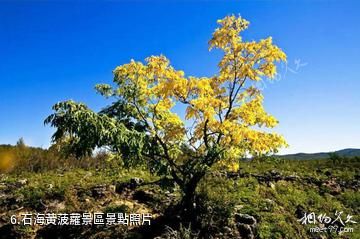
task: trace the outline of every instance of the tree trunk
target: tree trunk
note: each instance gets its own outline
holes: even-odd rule
[[[195,197],[196,197],[195,193],[197,184],[190,183],[186,185],[183,191],[184,194],[182,200],[182,205],[184,208],[184,210],[190,210],[195,208],[196,207],[195,202]]]
[[[196,189],[199,182],[203,176],[205,174],[201,173],[200,173],[195,175],[186,183],[182,189],[183,191],[183,195],[182,199],[180,203],[180,208],[181,206],[183,220],[188,221],[186,222],[196,223],[196,211],[197,207],[196,203]]]

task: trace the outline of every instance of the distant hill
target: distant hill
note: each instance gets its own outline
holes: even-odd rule
[[[348,148],[349,149],[344,149],[333,152],[329,152],[311,153],[302,153],[283,155],[279,155],[279,157],[289,159],[299,160],[314,159],[324,159],[329,158],[329,154],[331,153],[335,153],[340,156],[343,157],[356,157],[356,156],[360,157],[360,149],[356,149]]]

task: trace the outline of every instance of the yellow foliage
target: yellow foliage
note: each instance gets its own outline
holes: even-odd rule
[[[210,49],[215,48],[221,49],[224,53],[219,65],[219,74],[213,77],[186,77],[183,71],[175,70],[164,55],[147,57],[146,64],[132,60],[131,62],[115,68],[114,73],[114,80],[120,87],[115,91],[120,97],[125,98],[137,113],[137,118],[144,121],[152,134],[157,135],[164,143],[168,144],[174,155],[181,156],[180,144],[187,144],[205,153],[212,147],[219,146],[225,151],[226,158],[235,158],[242,157],[247,154],[260,154],[276,152],[279,147],[287,146],[284,138],[280,135],[259,130],[259,127],[271,128],[277,125],[278,121],[266,112],[263,106],[263,97],[255,86],[255,82],[260,80],[264,77],[273,78],[276,73],[276,61],[286,61],[286,55],[280,48],[274,45],[271,37],[258,41],[244,42],[239,34],[249,27],[249,22],[242,18],[232,15],[218,21],[220,26],[215,31],[209,43]],[[174,110],[175,104],[185,104],[184,118],[194,127],[185,128],[185,123]],[[239,164],[229,163],[232,169],[236,170]]]
[[[15,162],[15,158],[14,153],[10,152],[0,152],[0,173],[9,171],[13,166],[14,168]]]

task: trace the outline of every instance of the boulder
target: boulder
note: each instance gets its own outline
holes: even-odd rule
[[[95,198],[100,198],[106,196],[108,191],[107,190],[107,186],[105,185],[98,185],[94,187],[91,190],[92,196]]]
[[[257,222],[257,220],[253,216],[246,214],[236,213],[235,216],[235,220],[236,226],[239,232],[240,236],[240,238],[247,239],[254,239],[256,234]]]
[[[128,189],[133,190],[137,188],[139,186],[144,182],[144,180],[140,178],[131,178],[128,182],[124,182],[118,183],[115,185],[115,192],[120,194],[124,192],[124,190]]]
[[[257,223],[256,219],[254,217],[247,214],[236,213],[235,216],[235,222],[238,223],[250,225],[253,225]]]
[[[130,184],[134,187],[140,186],[144,181],[143,179],[139,178],[131,178],[130,180]]]
[[[329,190],[329,193],[333,195],[337,195],[341,193],[342,190],[339,184],[334,180],[328,180],[326,181],[321,185],[325,187]]]
[[[152,202],[154,201],[154,197],[153,194],[150,193],[142,190],[140,190],[136,191],[133,195],[133,199],[136,200],[141,203],[147,203]]]
[[[303,218],[303,217],[306,213],[306,212],[305,208],[301,205],[297,205],[295,213],[296,217],[299,219]]]
[[[16,184],[21,187],[22,186],[26,185],[28,182],[28,180],[26,179],[19,179]]]
[[[243,239],[254,239],[255,237],[254,233],[250,225],[242,224],[238,224],[237,226],[239,231],[240,237]]]

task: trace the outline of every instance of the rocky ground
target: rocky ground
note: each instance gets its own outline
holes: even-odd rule
[[[313,212],[317,214],[324,213],[333,216],[336,211],[342,211],[345,220],[347,215],[352,215],[354,220],[359,222],[360,200],[359,188],[360,184],[359,169],[359,160],[346,161],[341,165],[334,165],[327,161],[310,163],[266,162],[262,163],[252,162],[244,162],[240,171],[235,173],[223,172],[211,172],[203,181],[198,189],[199,200],[198,205],[198,216],[202,230],[191,228],[185,225],[174,224],[172,220],[176,221],[176,211],[171,214],[171,205],[176,204],[180,196],[179,190],[168,180],[161,180],[143,170],[89,170],[51,171],[44,173],[2,174],[0,178],[0,238],[168,238],[360,238],[359,224],[347,224],[355,231],[346,233],[331,232],[315,233],[309,231],[310,225],[302,225],[299,220],[307,213]],[[85,226],[39,226],[12,225],[11,215],[19,216],[25,213],[51,213],[95,212],[114,212],[152,214],[152,226],[97,225]],[[315,224],[320,227],[326,227],[326,224]]]

